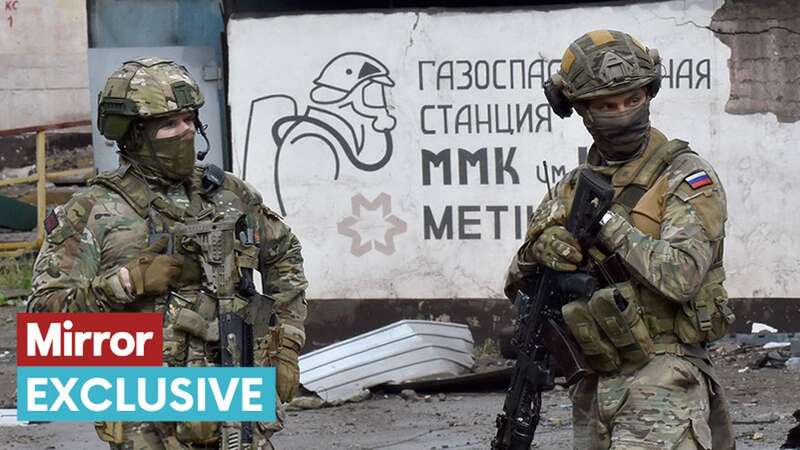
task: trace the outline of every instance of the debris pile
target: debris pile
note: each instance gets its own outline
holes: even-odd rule
[[[417,320],[404,320],[300,356],[300,382],[304,388],[316,394],[326,403],[343,402],[369,393],[368,388],[391,382],[400,382],[447,375],[452,376],[471,372],[475,364],[472,353],[474,342],[468,326],[462,324]]]

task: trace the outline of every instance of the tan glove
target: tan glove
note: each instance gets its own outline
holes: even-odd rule
[[[299,387],[299,375],[298,352],[293,347],[285,346],[281,346],[275,358],[277,392],[280,400],[285,403],[291,401],[296,394]]]
[[[573,271],[577,270],[577,264],[581,262],[583,257],[578,241],[565,227],[557,225],[546,228],[529,249],[530,257],[539,264],[548,268],[559,271]]]
[[[125,266],[129,273],[131,284],[131,293],[135,296],[153,296],[166,294],[170,289],[179,283],[179,276],[182,272],[183,266],[186,258],[181,254],[167,255],[158,254],[166,247],[168,242],[167,238],[163,237],[144,250],[139,256]]]

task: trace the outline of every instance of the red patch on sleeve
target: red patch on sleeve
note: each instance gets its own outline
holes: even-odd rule
[[[46,218],[44,222],[45,229],[48,236],[59,224],[59,220],[54,209]]]

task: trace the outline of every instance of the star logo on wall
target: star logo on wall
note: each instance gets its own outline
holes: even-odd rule
[[[391,213],[391,196],[385,193],[381,193],[373,201],[369,200],[361,194],[354,195],[351,199],[351,205],[352,215],[341,220],[337,225],[337,231],[344,236],[351,238],[351,253],[355,256],[362,256],[373,249],[388,256],[396,252],[395,237],[407,231],[407,223]]]

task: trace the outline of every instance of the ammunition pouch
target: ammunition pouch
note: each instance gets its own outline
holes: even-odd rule
[[[713,341],[725,335],[736,318],[730,306],[727,292],[722,284],[725,278],[723,269],[719,267],[711,270],[707,275],[703,285],[693,299],[682,304],[674,320],[674,332],[682,343],[689,345]]]
[[[217,318],[212,321],[205,320],[199,313],[187,308],[179,308],[173,319],[173,325],[176,330],[185,332],[200,338],[207,342],[219,342],[219,323]]]
[[[193,366],[213,365],[213,361],[208,361],[207,355],[213,352],[212,348],[219,340],[216,300],[204,291],[196,289],[186,289],[176,292],[170,292],[163,305],[158,305],[157,309],[163,312],[164,319],[163,328],[163,344],[164,362],[171,366],[180,366],[189,365]]]
[[[95,422],[94,424],[96,432],[100,440],[112,444],[123,444],[123,426],[122,422]]]
[[[624,367],[637,368],[647,363],[652,357],[654,351],[652,338],[645,322],[636,290],[631,282],[623,282],[595,291],[588,303],[581,300],[570,302],[562,308],[563,317],[570,331],[578,342],[591,367],[599,372],[614,372]]]
[[[606,288],[596,291],[588,303],[589,310],[601,328],[617,350],[624,361],[635,367],[640,367],[650,360],[653,349],[653,342],[646,324],[643,319],[643,314],[635,288],[631,282],[624,282],[615,284]]]
[[[585,300],[576,300],[562,306],[562,315],[568,328],[579,344],[589,365],[598,372],[612,372],[618,370],[621,366],[621,357],[615,346],[600,330],[597,323],[594,319]]]

